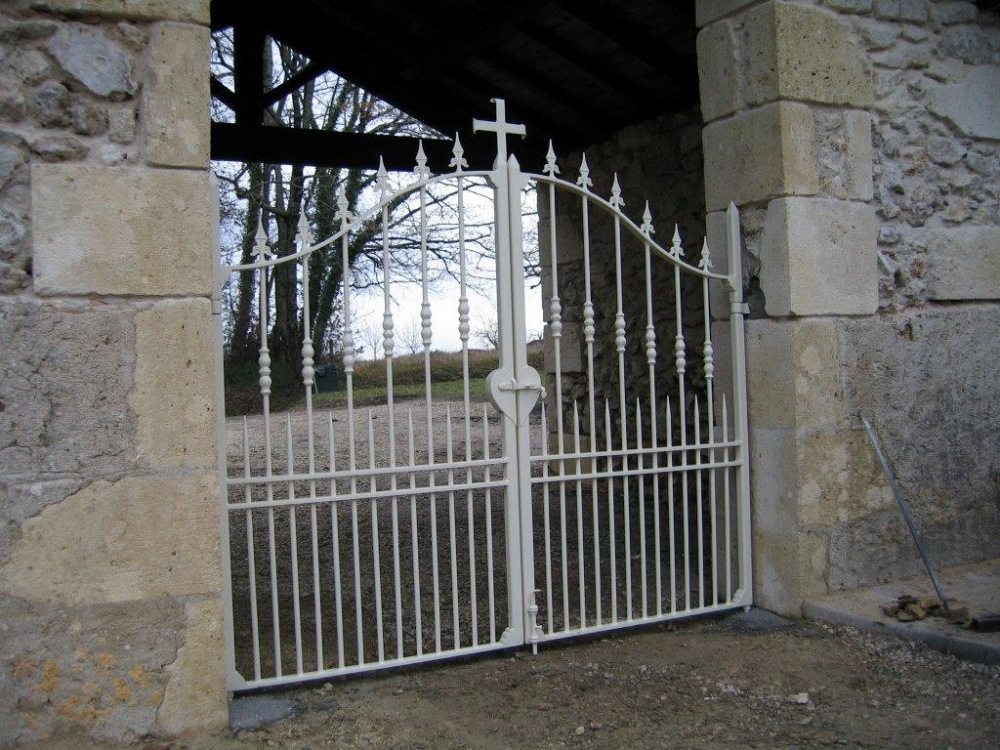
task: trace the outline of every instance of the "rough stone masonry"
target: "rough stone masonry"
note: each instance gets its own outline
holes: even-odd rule
[[[0,7],[0,489],[0,745],[71,732],[122,740],[154,734],[225,722],[210,309],[211,192],[208,174],[208,1],[174,0],[15,0]]]
[[[1000,555],[1000,410],[995,373],[1000,354],[1000,215],[998,209],[1000,118],[1000,26],[996,13],[985,13],[969,2],[906,0],[834,0],[803,2],[710,1],[697,3],[709,240],[720,244],[724,203],[733,196],[741,206],[747,247],[757,256],[764,313],[747,324],[757,601],[781,612],[796,613],[805,598],[916,573],[920,563],[871,455],[857,415],[868,414],[880,431],[938,565],[968,562]]]

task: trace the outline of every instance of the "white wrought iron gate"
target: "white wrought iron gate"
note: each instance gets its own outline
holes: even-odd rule
[[[468,171],[457,137],[450,173],[432,176],[420,151],[413,183],[395,191],[381,169],[376,204],[353,217],[342,194],[338,203],[339,232],[316,242],[302,219],[296,254],[274,258],[261,231],[250,265],[218,265],[214,298],[228,682],[234,691],[411,664],[745,606],[751,604],[748,463],[739,224],[735,206],[727,212],[726,274],[713,272],[706,242],[696,264],[687,263],[677,230],[668,249],[656,243],[648,203],[640,225],[627,218],[616,177],[608,201],[593,192],[585,158],[575,183],[562,179],[552,150],[541,174],[525,173],[507,150],[507,136],[525,129],[506,122],[503,100],[496,100],[496,121],[474,121],[474,129],[496,132],[498,157],[491,171]],[[280,414],[271,412],[272,367],[268,346],[269,278],[282,264],[293,264],[303,291],[310,288],[310,259],[316,252],[344,267],[342,364],[346,394],[341,407],[314,407],[315,367],[308,294],[302,294],[302,403]],[[491,190],[499,333],[497,365],[485,379],[488,403],[476,403],[470,372],[470,317],[465,194],[477,183]],[[374,228],[382,243],[384,395],[375,407],[357,405],[349,248],[352,236]],[[391,209],[412,198],[419,227],[421,304],[408,315],[419,322],[424,386],[418,402],[399,399],[393,371],[400,312],[393,299],[394,267],[390,251]],[[239,274],[253,274],[258,294],[260,415],[226,418],[223,377],[223,285]],[[428,261],[432,197],[437,185],[454,187],[460,290],[455,318],[432,321]],[[532,188],[544,215],[538,226],[548,345],[545,382],[527,353],[522,195]],[[436,326],[456,323],[461,345],[461,396],[445,402],[432,396],[432,354]],[[728,320],[712,324],[710,285],[721,285],[728,297]],[[718,361],[712,333],[727,329],[728,361]],[[563,231],[576,214],[576,231]]]

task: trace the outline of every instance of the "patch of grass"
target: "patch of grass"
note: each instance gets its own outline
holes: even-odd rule
[[[408,385],[424,385],[424,354],[412,354],[393,358],[393,386]],[[431,375],[433,383],[462,380],[462,353],[431,352]],[[384,387],[386,380],[386,361],[382,359],[373,361],[364,361],[356,363],[353,379],[355,388]],[[498,357],[496,351],[471,350],[469,354],[469,378],[483,378],[498,366]]]
[[[226,371],[226,414],[230,416],[260,413],[261,403],[256,365],[248,365]],[[431,352],[432,398],[436,400],[460,400],[463,396],[462,374],[463,366],[461,353]],[[354,402],[357,406],[385,403],[386,394],[386,360],[356,362],[353,376]],[[424,398],[424,354],[393,357],[393,376],[394,398],[400,401]],[[496,351],[469,350],[470,399],[481,402],[485,397],[485,377],[498,366],[498,356]],[[271,410],[275,412],[302,406],[304,402],[302,387],[282,390],[272,386]],[[319,408],[346,405],[345,379],[342,370],[339,374],[341,391],[314,394],[313,403]],[[528,363],[540,371],[544,369],[543,356],[540,351],[528,352]]]
[[[432,382],[432,397],[435,401],[450,400],[461,400],[464,395],[462,380],[462,379],[439,382]],[[386,390],[384,385],[372,387],[354,388],[354,406],[363,406],[381,404],[386,402]],[[423,399],[425,394],[423,382],[393,385],[394,400],[401,401]],[[346,405],[347,395],[345,389],[334,392],[321,393],[313,395],[313,404],[315,408],[321,408]],[[482,401],[486,397],[485,378],[470,378],[469,388],[471,399],[475,402]]]

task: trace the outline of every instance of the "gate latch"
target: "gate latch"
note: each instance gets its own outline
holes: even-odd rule
[[[521,383],[512,377],[511,379],[498,383],[496,387],[498,390],[506,392],[526,391],[537,391],[542,399],[546,394],[545,388],[542,385],[534,383]]]
[[[546,393],[538,373],[534,368],[529,366],[520,368],[517,378],[508,368],[500,368],[493,371],[486,377],[486,389],[491,402],[500,412],[517,423],[528,415],[533,408],[539,396],[544,398]],[[532,397],[517,397],[520,392],[533,393]]]

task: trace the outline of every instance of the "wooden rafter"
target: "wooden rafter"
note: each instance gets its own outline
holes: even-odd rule
[[[381,157],[389,171],[409,171],[413,168],[420,139],[411,137],[325,131],[265,126],[245,126],[232,123],[212,123],[213,158],[222,161],[251,161],[267,163],[298,164],[323,167],[377,169]],[[465,158],[472,169],[490,169],[495,155],[494,140],[474,136],[469,131],[461,135]],[[424,139],[423,144],[429,167],[436,172],[444,171],[452,157],[453,141]],[[512,150],[529,165],[541,165],[544,161],[544,151],[538,144],[514,144]]]
[[[573,0],[511,0],[501,4],[479,0],[427,0],[418,4],[399,0],[372,0],[351,4],[328,0],[211,0],[212,29],[233,28],[235,65],[232,87],[212,79],[212,95],[235,112],[238,127],[213,127],[213,157],[230,159],[238,146],[272,161],[327,164],[337,158],[375,167],[370,155],[383,145],[361,146],[359,141],[316,131],[299,137],[282,128],[262,128],[268,107],[325,71],[332,71],[449,137],[458,131],[471,151],[475,142],[467,131],[472,118],[487,113],[490,97],[505,97],[512,118],[529,126],[524,153],[541,154],[551,136],[560,152],[601,141],[620,128],[658,114],[694,106],[698,98],[693,0],[627,0],[584,2]],[[263,79],[263,47],[267,37],[287,45],[311,61],[304,70],[272,88]],[[280,159],[283,142],[289,155]]]

